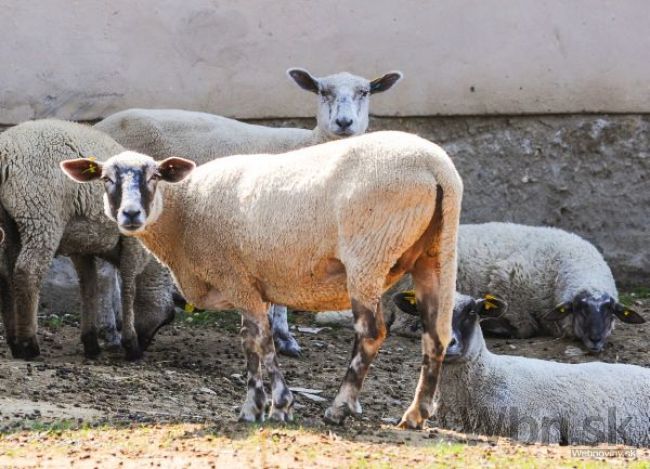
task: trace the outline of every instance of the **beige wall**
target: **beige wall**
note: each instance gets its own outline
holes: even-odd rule
[[[645,0],[401,0],[313,1],[299,0],[253,1],[165,0],[0,0],[0,123],[14,123],[25,119],[52,116],[71,119],[95,119],[127,107],[174,107],[199,110],[238,117],[305,116],[313,114],[314,99],[290,83],[283,73],[290,66],[305,66],[318,75],[344,69],[370,77],[395,68],[405,72],[406,79],[394,90],[373,100],[372,111],[380,115],[489,114],[498,113],[650,112],[650,4]]]

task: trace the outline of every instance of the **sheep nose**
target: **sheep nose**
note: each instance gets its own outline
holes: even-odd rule
[[[352,119],[346,118],[337,118],[335,122],[340,128],[344,130],[350,127],[353,123]]]
[[[136,209],[133,209],[129,210],[123,210],[123,212],[124,216],[130,220],[133,220],[140,215],[141,211],[142,210]]]
[[[589,338],[592,342],[596,344],[600,342],[601,342],[602,338],[600,335],[591,335]]]

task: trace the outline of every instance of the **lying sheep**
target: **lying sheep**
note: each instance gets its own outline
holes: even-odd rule
[[[507,337],[528,338],[538,334],[577,337],[592,352],[601,352],[614,327],[614,317],[625,323],[642,324],[645,320],[634,311],[618,303],[618,292],[610,269],[602,256],[592,244],[577,236],[556,228],[527,226],[508,223],[463,224],[459,231],[459,268],[457,288],[460,292],[478,297],[488,293],[501,297],[510,304],[507,313],[499,319],[484,321],[482,331]]]
[[[286,73],[302,88],[318,95],[317,126],[312,130],[293,128],[274,128],[244,123],[236,120],[204,113],[179,110],[131,109],[116,113],[97,123],[95,127],[110,135],[125,148],[147,154],[155,158],[164,158],[170,155],[177,155],[192,159],[199,165],[217,158],[237,154],[280,153],[332,140],[364,133],[368,127],[369,96],[389,89],[402,78],[401,72],[391,72],[372,81],[344,72],[318,78],[312,76],[305,69],[293,68]],[[275,305],[270,312],[275,340],[280,352],[292,356],[300,355],[300,347],[289,331],[286,307]],[[270,223],[270,230],[274,224]]]
[[[100,352],[97,336],[96,319],[98,299],[96,257],[104,258],[117,265],[123,282],[122,295],[123,325],[121,339],[129,359],[139,358],[142,352],[138,339],[148,341],[151,335],[174,312],[170,294],[160,287],[154,294],[148,286],[159,282],[171,289],[171,283],[164,269],[159,266],[135,239],[121,236],[112,222],[104,215],[100,187],[74,185],[57,168],[59,161],[68,158],[91,157],[106,158],[124,149],[105,134],[86,126],[57,120],[44,120],[23,123],[0,134],[0,204],[4,210],[3,225],[11,227],[12,241],[5,246],[3,254],[2,281],[9,290],[2,292],[6,337],[14,357],[30,359],[40,354],[36,335],[39,292],[43,278],[55,254],[68,255],[73,261],[79,277],[82,296],[81,336],[86,356],[95,356]],[[134,302],[142,308],[137,323],[133,315]],[[140,296],[135,292],[138,284],[144,285]],[[135,329],[138,323],[153,330]]]
[[[479,324],[479,318],[496,319],[505,308],[505,303],[494,297],[476,300],[468,296],[458,295],[454,310],[452,340],[446,352],[439,391],[436,396],[436,423],[443,427],[464,432],[506,437],[528,442],[571,444],[591,444],[602,443],[650,446],[650,369],[638,366],[597,362],[578,364],[566,364],[514,356],[496,355],[488,351]],[[394,301],[411,314],[417,314],[414,298],[399,292]]]
[[[239,417],[246,421],[263,420],[265,399],[260,366],[263,362],[271,378],[272,398],[271,419],[283,421],[291,420],[293,399],[277,363],[266,312],[269,301],[312,311],[353,306],[356,321],[353,357],[338,394],[324,416],[328,421],[341,423],[349,413],[360,413],[359,392],[369,367],[385,337],[386,330],[379,301],[382,292],[406,272],[412,273],[424,323],[422,370],[415,398],[402,420],[402,427],[417,428],[430,416],[440,366],[449,337],[456,271],[456,236],[462,196],[462,183],[451,161],[441,148],[416,136],[399,132],[378,132],[278,155],[241,155],[216,160],[198,167],[183,184],[157,186],[158,181],[180,182],[195,168],[191,161],[172,157],[160,162],[141,154],[127,151],[102,163],[81,159],[65,161],[60,166],[74,181],[85,182],[101,179],[104,183],[106,211],[124,234],[137,238],[171,270],[183,295],[199,307],[217,309],[238,307],[243,315],[242,339],[248,366],[248,392]],[[272,221],[277,228],[271,233],[266,228]]]

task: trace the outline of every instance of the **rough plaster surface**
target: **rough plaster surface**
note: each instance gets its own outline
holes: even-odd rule
[[[232,0],[227,2],[211,0],[178,1],[174,0],[49,0],[45,2],[0,0],[0,123],[16,123],[29,118],[57,117],[75,120],[95,119],[129,107],[161,107],[189,109],[239,117],[313,116],[316,98],[298,89],[283,73],[290,66],[303,66],[320,76],[344,69],[370,78],[394,68],[405,72],[405,80],[391,92],[372,100],[373,112],[379,115],[443,115],[606,112],[650,112],[648,8],[647,0],[503,0],[497,3],[480,0],[423,0],[291,1]]]
[[[372,118],[370,130],[395,129],[413,132],[442,145],[453,158],[464,180],[465,188],[462,222],[510,221],[519,223],[556,226],[577,233],[594,243],[610,264],[620,287],[650,286],[650,115],[588,115],[570,116],[415,118]],[[54,311],[70,311],[79,301],[75,274],[68,260],[57,260],[46,281],[41,303]],[[256,121],[265,125],[314,127],[311,119],[276,119]]]

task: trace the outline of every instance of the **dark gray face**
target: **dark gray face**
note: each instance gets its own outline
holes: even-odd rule
[[[588,350],[593,353],[598,353],[603,350],[613,329],[615,316],[624,323],[637,324],[646,322],[639,314],[619,303],[609,294],[594,295],[587,292],[581,292],[572,300],[559,305],[546,315],[546,320],[560,321],[570,317],[574,333],[583,343]]]
[[[154,164],[144,163],[140,165],[124,165],[116,164],[105,167],[102,177],[105,188],[105,204],[108,216],[116,221],[121,231],[128,232],[137,232],[142,228],[151,213],[152,203],[154,199],[157,183],[160,177]]]
[[[589,351],[597,353],[603,351],[607,339],[611,334],[613,327],[615,300],[607,294],[597,297],[584,294],[576,297],[573,302],[573,326],[576,336],[580,338]]]
[[[447,348],[444,361],[448,363],[470,359],[469,352],[472,347],[472,340],[475,336],[476,330],[479,325],[479,319],[499,318],[507,309],[507,302],[490,295],[480,299],[475,299],[469,296],[456,293],[452,322],[452,338]],[[394,294],[392,298],[396,306],[405,313],[413,315],[418,315],[415,293],[411,290]]]

